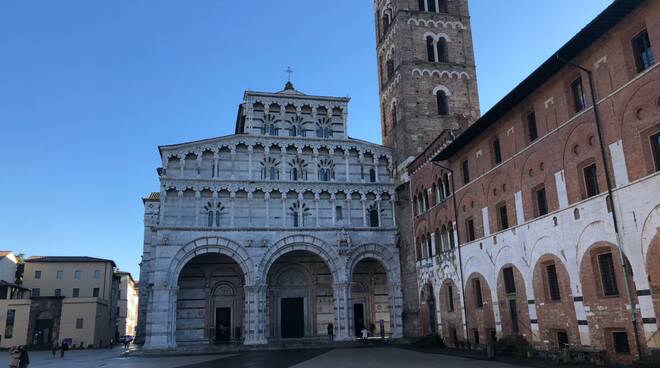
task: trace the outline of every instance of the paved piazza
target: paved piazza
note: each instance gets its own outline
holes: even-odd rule
[[[425,353],[397,347],[366,348],[284,350],[275,351],[248,352],[235,354],[165,357],[121,357],[121,349],[106,350],[69,351],[64,358],[57,357],[53,358],[49,352],[43,351],[31,352],[31,367],[42,367],[91,368],[95,367],[114,368],[208,368],[222,367],[226,368],[243,367],[258,368],[262,367],[275,368],[293,367],[297,368],[350,367],[368,368],[373,367],[383,368],[390,367],[446,367],[513,368],[513,365],[503,363],[469,359],[439,354]],[[9,356],[5,351],[2,355],[6,362]]]

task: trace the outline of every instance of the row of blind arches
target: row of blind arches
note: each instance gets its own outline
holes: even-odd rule
[[[266,157],[260,162],[261,170],[261,180],[280,180],[280,162],[276,159],[272,157]],[[308,170],[309,164],[303,159],[295,157],[292,161],[288,162],[289,170],[289,180],[293,181],[308,180]],[[317,166],[318,174],[317,181],[330,181],[335,179],[334,162],[330,159],[325,158],[319,160]],[[374,168],[370,168],[367,173],[361,164],[360,169],[361,178],[366,179],[368,173],[368,181],[373,183],[377,181],[377,176]]]

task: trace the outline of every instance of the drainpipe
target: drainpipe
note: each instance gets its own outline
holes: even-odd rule
[[[587,73],[591,96],[592,104],[599,144],[601,158],[603,162],[605,176],[608,194],[606,201],[608,201],[611,209],[611,215],[621,262],[624,279],[624,284],[626,291],[629,306],[637,353],[640,359],[642,355],[640,339],[637,323],[637,318],[633,301],[633,293],[629,286],[629,280],[630,276],[627,271],[626,262],[621,237],[619,230],[617,217],[613,199],[613,188],[608,166],[607,162],[606,152],[603,139],[600,118],[598,111],[594,85],[593,80],[592,71],[584,67],[569,60],[563,59],[558,53],[556,56],[557,60]]]
[[[463,314],[464,322],[465,335],[468,347],[471,350],[469,341],[470,339],[468,326],[469,324],[467,314],[467,308],[468,308],[465,295],[465,291],[462,256],[460,239],[460,235],[458,217],[458,209],[456,199],[454,181],[454,171],[450,168],[440,164],[435,161],[431,161],[432,164],[445,170],[451,174],[451,191],[454,213],[454,218],[456,234],[456,244],[458,251],[460,275],[461,289],[461,298],[463,302],[464,310],[464,316]]]

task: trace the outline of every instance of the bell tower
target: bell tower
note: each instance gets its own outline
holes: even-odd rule
[[[404,335],[418,336],[419,310],[418,287],[416,278],[414,240],[411,218],[411,206],[406,166],[446,129],[457,135],[480,116],[471,27],[467,0],[375,0],[375,16],[377,47],[382,138],[383,144],[393,150],[394,174],[397,187],[397,223],[399,227],[399,245],[402,269],[402,287],[404,291]]]

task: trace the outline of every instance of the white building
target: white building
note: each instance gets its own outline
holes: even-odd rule
[[[238,113],[235,135],[161,147],[160,191],[145,198],[145,236],[140,278],[141,282],[139,336],[144,338],[147,349],[173,348],[182,345],[234,340],[249,344],[262,344],[274,339],[325,336],[329,322],[333,323],[336,339],[350,339],[364,326],[392,338],[402,335],[400,269],[397,247],[391,153],[388,148],[347,137],[347,98],[309,96],[296,91],[289,82],[279,93],[246,92]]]
[[[0,251],[0,280],[10,283],[14,283],[16,278],[16,273],[18,260],[12,251]]]
[[[118,331],[119,336],[128,336],[135,337],[138,317],[139,283],[134,281],[131,274],[127,272],[115,272],[115,274],[119,279],[119,292],[117,305],[118,307],[117,315]]]

